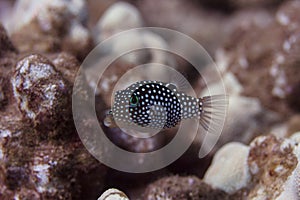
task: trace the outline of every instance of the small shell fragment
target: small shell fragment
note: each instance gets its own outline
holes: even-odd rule
[[[129,199],[126,195],[126,194],[121,191],[117,189],[111,188],[113,189],[109,189],[104,192],[98,199],[99,200],[129,200]]]

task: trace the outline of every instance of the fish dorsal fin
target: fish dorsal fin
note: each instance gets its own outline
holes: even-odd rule
[[[167,87],[171,90],[176,92],[177,90],[177,86],[176,85],[172,83],[168,83],[167,85],[166,83],[166,87]]]
[[[169,75],[167,83],[169,83],[175,87],[176,89],[176,91],[181,92],[186,92],[190,90],[190,85],[186,77],[184,77],[182,73],[181,75],[180,73],[176,71],[177,72],[173,72]],[[170,86],[169,88],[171,89]]]

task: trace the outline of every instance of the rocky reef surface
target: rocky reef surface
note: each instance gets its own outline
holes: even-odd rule
[[[204,0],[196,1],[170,0],[160,1],[156,0],[124,1],[45,0],[41,1],[29,0],[2,0],[0,4],[0,200],[36,199],[100,199],[143,199],[147,200],[172,199],[254,199],[299,199],[300,115],[300,1],[269,0],[265,1],[225,0]],[[151,152],[159,149],[168,144],[175,136],[176,128],[163,131],[151,138],[137,138],[126,133],[122,129],[105,127],[103,123],[105,114],[110,108],[113,97],[112,93],[122,76],[137,66],[149,63],[158,63],[172,66],[190,80],[191,85],[199,97],[208,94],[206,83],[216,92],[225,85],[229,98],[228,112],[222,134],[214,148],[205,158],[199,159],[198,152],[204,137],[196,137],[189,149],[177,160],[165,168],[152,172],[140,174],[125,173],[110,168],[101,163],[88,152],[77,133],[72,114],[72,94],[78,93],[84,98],[86,90],[73,90],[74,82],[80,67],[86,57],[97,44],[122,31],[148,26],[158,26],[173,29],[187,34],[204,47],[218,66],[222,81],[216,80],[210,72],[204,70],[200,77],[189,62],[177,55],[173,55],[153,49],[146,49],[122,56],[113,62],[98,82],[92,81],[97,74],[91,67],[85,70],[84,78],[90,87],[95,89],[95,108],[100,125],[110,140],[124,150],[139,153]],[[170,47],[175,48],[183,46],[192,58],[198,54],[177,41],[164,38],[155,32],[144,31],[122,41],[118,40],[108,49],[104,49],[104,53],[97,65],[101,66],[105,64],[110,54],[117,54],[130,47],[141,48],[154,44],[162,49]],[[149,67],[141,74],[135,75],[135,79],[144,80],[151,74],[163,76],[169,73],[162,68]],[[98,122],[86,120],[86,130]],[[202,76],[210,78],[211,82],[205,83]],[[145,161],[142,156],[137,159],[141,164]],[[191,135],[190,130],[185,130],[187,135]]]

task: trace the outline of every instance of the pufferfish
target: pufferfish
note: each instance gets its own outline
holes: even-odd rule
[[[158,81],[140,81],[131,85],[124,90],[117,91],[115,95],[113,107],[104,120],[104,124],[109,127],[115,127],[120,124],[125,125],[128,127],[137,127],[155,129],[165,129],[174,127],[182,121],[180,120],[189,119],[199,119],[200,125],[206,130],[208,130],[213,122],[218,123],[222,119],[226,105],[226,96],[224,95],[207,96],[202,98],[198,98],[187,95],[184,93],[179,91],[175,85],[171,83],[166,83]]]

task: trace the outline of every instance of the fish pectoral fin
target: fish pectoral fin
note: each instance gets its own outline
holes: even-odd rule
[[[176,85],[172,83],[168,83],[167,85],[166,83],[166,88],[167,86],[170,90],[174,91],[177,91],[177,86]]]

